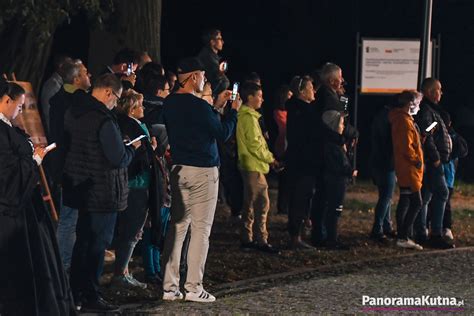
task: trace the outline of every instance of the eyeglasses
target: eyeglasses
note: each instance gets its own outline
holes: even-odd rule
[[[112,94],[117,98],[118,101],[120,98],[120,96],[113,90],[111,90]]]
[[[220,41],[218,40],[223,41],[223,38],[221,37],[217,37],[215,38],[214,39],[214,40],[218,41]]]

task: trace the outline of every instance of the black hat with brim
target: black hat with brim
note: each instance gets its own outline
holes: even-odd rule
[[[204,69],[203,65],[202,64],[198,58],[192,57],[188,57],[190,58],[185,58],[179,61],[177,71],[178,74],[184,74],[196,71],[203,71]]]

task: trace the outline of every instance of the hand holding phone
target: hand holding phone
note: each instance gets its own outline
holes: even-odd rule
[[[226,72],[228,68],[228,64],[227,61],[223,61],[223,63],[222,61],[219,67],[221,72]]]
[[[47,153],[52,150],[54,150],[57,146],[57,145],[55,142],[51,144],[44,148],[45,153]]]
[[[230,100],[232,101],[236,100],[236,99],[238,92],[239,86],[239,82],[235,82],[233,86],[232,93]]]
[[[128,63],[127,66],[127,68],[126,75],[129,76],[133,73],[133,68],[132,63]]]

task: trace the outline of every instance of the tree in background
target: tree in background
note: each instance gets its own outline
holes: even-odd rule
[[[83,11],[87,16],[89,29],[94,30],[106,27],[117,39],[118,45],[129,46],[139,50],[147,50],[152,58],[159,61],[161,9],[161,0],[53,0],[0,0],[0,73],[15,73],[18,80],[31,82],[36,92],[38,92],[51,51],[55,31],[61,25],[70,21],[72,17]]]

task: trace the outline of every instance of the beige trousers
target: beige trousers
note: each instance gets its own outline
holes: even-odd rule
[[[265,175],[261,173],[241,170],[244,192],[243,191],[242,226],[241,239],[244,244],[255,240],[258,244],[266,244],[268,239],[267,222],[267,217],[270,206],[270,203],[268,193],[268,186]],[[256,233],[254,239],[253,235],[254,221],[256,225]]]
[[[191,234],[187,260],[188,270],[185,286],[186,291],[200,293],[203,288],[202,284],[205,266],[209,245],[209,237],[213,223],[217,200],[219,176],[218,167],[207,168],[179,165],[172,167],[170,179],[172,193],[171,222],[166,238],[163,256],[163,265],[165,269],[163,284],[164,291],[175,291],[179,289],[179,267],[182,248],[187,231],[191,227]]]

